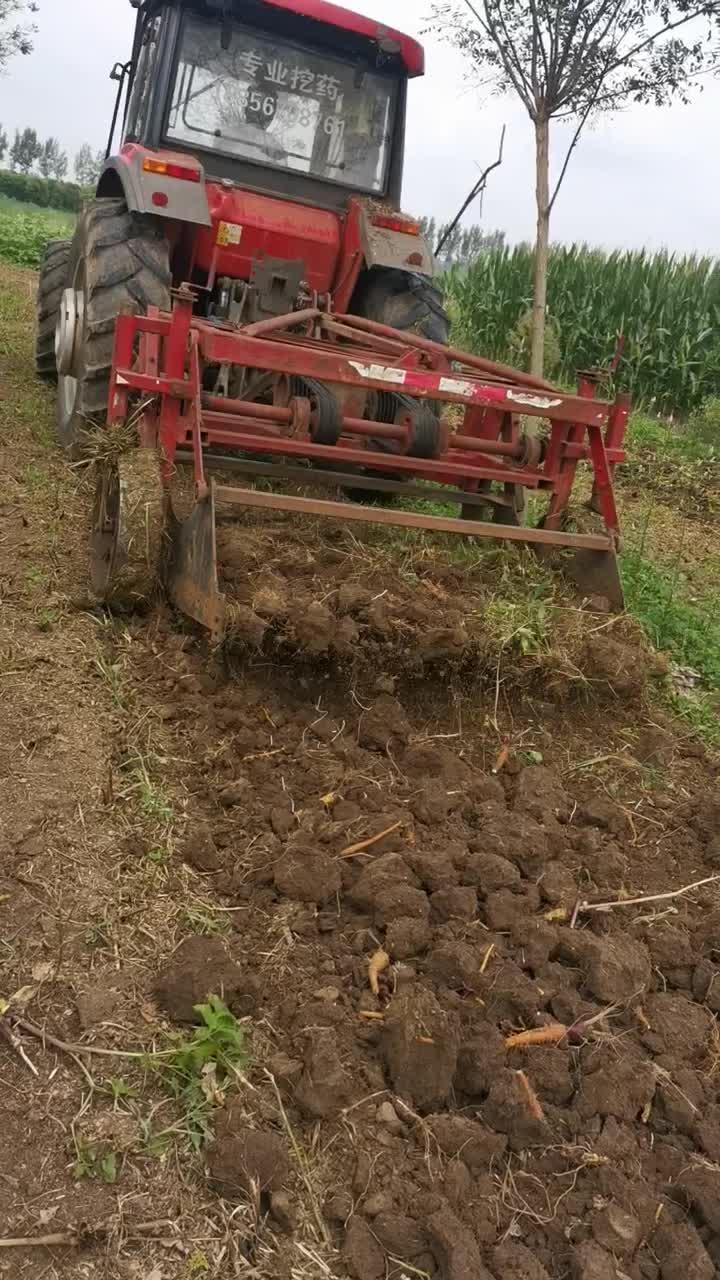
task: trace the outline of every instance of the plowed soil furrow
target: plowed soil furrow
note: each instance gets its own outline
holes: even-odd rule
[[[49,442],[50,398],[30,382],[27,333],[32,277],[3,271],[7,294],[15,299],[0,346],[3,495],[0,505],[0,986],[15,1044],[0,1041],[0,1239],[70,1232],[65,1245],[0,1248],[0,1275],[189,1280],[190,1276],[380,1280],[671,1280],[720,1274],[720,794],[717,761],[654,709],[647,682],[659,668],[629,622],[583,614],[569,598],[553,597],[551,626],[505,589],[508,564],[529,575],[518,557],[459,566],[448,550],[355,541],[287,521],[223,534],[224,574],[237,608],[235,643],[219,655],[161,606],[145,617],[108,618],[90,607],[83,583],[87,478],[69,469]],[[216,1065],[196,1074],[194,1094],[173,1087],[168,1056],[192,1038],[198,1003],[220,996],[246,1049],[226,1075]],[[22,1019],[66,1042],[148,1057],[109,1057],[57,1048],[23,1028]]]

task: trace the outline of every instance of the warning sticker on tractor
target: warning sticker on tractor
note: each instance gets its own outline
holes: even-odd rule
[[[237,245],[241,243],[243,229],[242,225],[221,221],[219,224],[217,236],[217,244],[222,247]]]
[[[519,404],[542,409],[548,409],[560,405],[563,401],[559,398],[552,399],[543,396],[527,393],[513,391],[509,390],[507,393],[507,398]]]
[[[362,378],[391,383],[397,385],[404,385],[406,381],[407,371],[378,364],[366,365],[357,361],[351,360],[347,363],[356,370]]]

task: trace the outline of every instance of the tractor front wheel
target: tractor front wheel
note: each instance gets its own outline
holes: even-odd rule
[[[55,337],[61,301],[67,278],[71,247],[71,240],[54,240],[47,244],[40,270],[37,298],[37,313],[35,355],[35,369],[39,377],[51,382],[57,381],[57,374],[55,350]]]
[[[81,451],[82,438],[106,415],[116,319],[124,311],[144,312],[152,305],[169,311],[171,282],[168,245],[161,224],[151,217],[131,213],[122,199],[93,200],[80,216],[67,259],[65,286],[59,301],[55,346],[58,380],[57,436],[62,446],[75,458]]]

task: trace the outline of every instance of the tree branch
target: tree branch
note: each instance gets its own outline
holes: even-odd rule
[[[450,238],[458,225],[467,209],[476,197],[484,190],[489,174],[495,169],[501,165],[503,161],[504,143],[507,126],[503,125],[501,133],[498,156],[496,160],[485,169],[478,180],[474,185],[469,195],[463,204],[455,218],[444,230],[435,250],[435,257],[439,256],[444,246]]]
[[[490,16],[486,5],[484,18],[471,0],[463,0],[466,6],[475,18],[484,34],[491,40],[497,51],[504,70],[515,90],[529,114],[533,112],[533,102],[526,76],[519,61],[511,56],[510,52],[513,48],[513,44],[506,35],[506,40],[502,39],[494,22]]]
[[[587,106],[581,117],[569,146],[558,178],[548,204],[548,214],[551,213],[569,165],[572,154],[579,140],[582,131],[595,105],[594,99]]]
[[[634,57],[645,48],[653,44],[664,35],[685,25],[689,22],[693,21],[707,13],[706,6],[701,6],[674,22],[668,23],[641,41],[632,49],[624,53],[605,69],[604,77],[606,77],[621,66],[627,66]],[[716,10],[720,13],[720,6],[715,5]]]

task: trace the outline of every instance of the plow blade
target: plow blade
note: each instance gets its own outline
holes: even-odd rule
[[[171,512],[168,520],[169,550],[166,572],[166,587],[170,600],[181,611],[208,629],[214,641],[221,641],[225,629],[226,601],[218,586],[216,540],[215,491],[212,485],[206,496],[199,499],[188,519],[178,520]]]
[[[569,576],[584,596],[604,597],[609,603],[610,609],[614,612],[622,612],[625,607],[624,595],[619,570],[618,559],[614,546],[603,550],[586,547],[578,550],[569,566]]]

